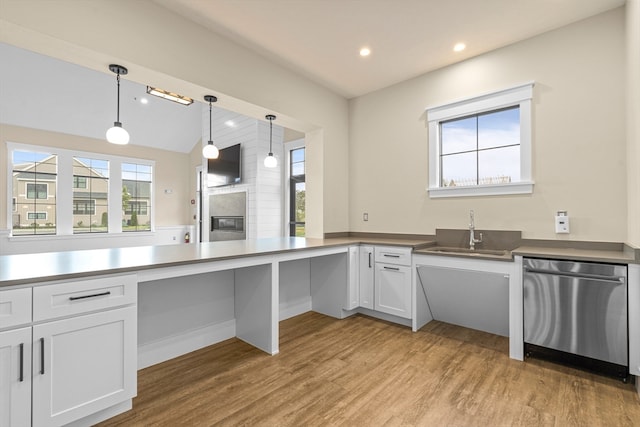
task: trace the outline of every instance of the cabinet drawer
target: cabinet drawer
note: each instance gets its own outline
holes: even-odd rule
[[[33,289],[33,318],[35,322],[66,316],[80,314],[87,312],[137,303],[137,279],[135,274],[131,275],[112,276],[40,286]]]
[[[402,247],[375,246],[375,261],[378,262],[390,264],[404,265],[409,266],[411,265],[411,248]]]
[[[32,293],[31,288],[24,288],[20,289],[16,289],[0,291],[0,329],[31,323],[32,317]]]

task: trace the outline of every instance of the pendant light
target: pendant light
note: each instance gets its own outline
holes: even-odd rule
[[[268,168],[273,168],[277,167],[277,160],[273,154],[272,149],[272,122],[276,119],[276,115],[266,115],[265,117],[270,123],[270,143],[268,156],[264,159],[264,166]]]
[[[117,74],[117,118],[115,123],[114,121],[114,126],[108,129],[106,133],[106,137],[107,141],[114,144],[124,145],[128,144],[130,137],[128,132],[123,128],[119,119],[120,89],[120,75],[126,75],[128,72],[127,68],[116,64],[110,64],[109,68],[112,72]]]
[[[203,156],[208,159],[217,159],[219,155],[219,151],[217,147],[213,144],[212,137],[212,103],[217,101],[217,97],[212,95],[205,95],[204,98],[209,104],[210,131],[209,140],[207,144],[203,147],[202,152]]]

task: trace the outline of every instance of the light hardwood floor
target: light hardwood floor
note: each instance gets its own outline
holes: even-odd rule
[[[509,359],[507,338],[433,321],[414,334],[409,328],[358,315],[340,321],[315,313],[307,313],[280,323],[280,355],[270,356],[237,339],[232,339],[139,371],[138,397],[134,399],[133,410],[105,422],[100,426],[240,426],[605,426],[640,426],[640,400],[631,384],[543,361],[530,359],[523,363]]]

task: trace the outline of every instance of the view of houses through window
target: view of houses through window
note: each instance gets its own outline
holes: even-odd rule
[[[304,237],[305,231],[305,147],[290,150],[290,204],[289,224],[291,236]]]
[[[105,160],[79,157],[73,157],[73,227],[74,233],[98,232],[108,232],[108,199],[109,177],[109,162]]]
[[[12,164],[11,216],[13,236],[25,235],[62,234],[77,234],[110,232],[109,223],[109,212],[113,214],[118,227],[121,220],[122,232],[151,231],[152,211],[152,164],[124,162],[112,156],[101,158],[86,156],[72,156],[67,150],[61,150],[56,154],[49,152],[19,148],[9,151]],[[113,167],[120,172],[114,185],[121,181],[121,193],[109,195],[110,181]]]
[[[132,231],[151,230],[151,196],[152,170],[151,166],[147,165],[128,163],[122,163],[122,181],[123,185],[122,192],[123,222],[122,231]]]
[[[58,158],[56,154],[14,150],[12,158],[12,198],[12,225],[13,235],[56,234],[56,205],[57,171]]]

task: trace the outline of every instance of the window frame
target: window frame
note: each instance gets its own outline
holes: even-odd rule
[[[6,226],[10,233],[9,239],[62,238],[82,238],[90,233],[74,233],[73,218],[73,157],[84,157],[109,161],[109,178],[108,191],[109,195],[108,216],[108,231],[102,235],[135,236],[155,233],[155,190],[156,182],[155,178],[156,168],[155,161],[146,159],[119,156],[93,152],[79,151],[53,147],[12,142],[8,141],[6,145],[7,153],[7,217]],[[13,186],[12,173],[12,154],[14,150],[54,153],[58,156],[58,168],[56,188],[56,233],[45,235],[31,234],[13,235],[12,212]],[[120,196],[122,189],[121,167],[122,163],[134,163],[151,167],[153,179],[151,183],[150,210],[151,229],[132,232],[123,232],[121,219],[122,209]],[[114,200],[113,194],[117,195]]]
[[[306,146],[304,138],[291,141],[285,143],[285,149],[287,161],[286,167],[285,190],[285,197],[286,213],[283,217],[284,221],[284,234],[288,237],[295,237],[295,233],[291,235],[291,228],[296,226],[296,221],[292,221],[292,214],[295,208],[295,198],[294,194],[295,190],[295,182],[306,182],[307,156]],[[291,172],[291,165],[292,161],[291,156],[291,152],[300,148],[305,148],[305,174],[296,176],[298,180],[292,177]],[[305,230],[305,237],[307,231],[306,222],[298,222],[303,225]],[[304,181],[299,180],[300,177],[304,177]]]
[[[482,95],[432,107],[426,110],[427,116],[429,159],[429,180],[427,190],[430,198],[527,194],[533,193],[531,142],[532,120],[532,102],[534,82],[529,82],[524,84]],[[460,118],[482,114],[515,106],[519,106],[520,118],[520,180],[516,182],[495,184],[481,184],[472,186],[456,187],[443,187],[441,181],[441,123]]]

